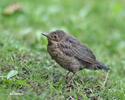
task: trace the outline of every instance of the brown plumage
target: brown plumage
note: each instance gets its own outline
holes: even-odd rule
[[[42,34],[48,38],[48,45],[47,49],[49,53],[52,58],[53,59],[62,67],[65,69],[66,69],[70,72],[76,73],[78,71],[86,68],[87,69],[92,69],[96,70],[99,69],[103,69],[107,71],[109,70],[109,68],[103,64],[101,62],[97,61],[95,56],[90,49],[89,49],[84,45],[79,42],[76,38],[65,33],[65,32],[61,30],[57,30],[53,32],[52,32],[49,34]]]

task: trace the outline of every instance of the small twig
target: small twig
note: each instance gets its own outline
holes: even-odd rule
[[[18,93],[18,92],[13,91],[9,94],[12,95],[19,95],[17,96],[22,95],[24,95],[23,91],[22,93]]]
[[[108,78],[109,70],[106,75],[105,82],[104,80],[103,87],[105,87],[108,80]]]

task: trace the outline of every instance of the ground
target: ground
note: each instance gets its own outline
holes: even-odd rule
[[[124,79],[125,71],[125,22],[125,0],[74,0],[29,0],[0,0],[0,96],[1,100],[60,100],[82,100],[86,100],[90,99],[95,100],[124,100],[125,96],[125,77]],[[62,29],[69,33],[73,35],[90,48],[94,53],[99,61],[103,62],[105,65],[109,66],[111,70],[108,73],[102,70],[95,71],[87,70],[83,70],[77,73],[70,85],[67,85],[67,80],[71,79],[72,73],[65,81],[63,78],[67,71],[62,68],[52,60],[48,53],[46,49],[47,43],[47,39],[40,34],[43,32],[50,32],[56,29]],[[7,6],[14,3],[18,3],[20,6],[19,10],[9,14],[5,10]],[[107,81],[105,87],[104,82],[107,76]],[[16,96],[10,94],[15,93],[20,93]],[[23,95],[19,94],[22,93]]]

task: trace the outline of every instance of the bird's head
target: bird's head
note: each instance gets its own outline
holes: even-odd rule
[[[48,38],[48,42],[49,41],[53,42],[51,41],[55,42],[58,42],[62,40],[65,36],[66,35],[64,31],[62,30],[58,30],[51,32],[49,34],[45,34],[43,33],[41,34]]]

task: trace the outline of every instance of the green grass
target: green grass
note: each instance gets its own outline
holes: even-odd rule
[[[125,22],[125,1],[123,0],[73,0],[15,0],[0,0],[0,76],[6,76],[10,71],[15,70],[19,73],[7,80],[6,77],[0,77],[0,96],[1,100],[36,100],[65,100],[69,98],[73,98],[77,100],[86,100],[90,99],[107,100],[124,100],[125,96],[125,77],[124,79],[125,71]],[[107,84],[104,88],[103,85],[106,75],[106,71],[93,71],[85,70],[78,72],[76,76],[69,87],[66,86],[66,81],[61,80],[65,75],[67,71],[62,68],[52,60],[48,53],[46,49],[47,41],[45,37],[41,36],[41,32],[49,32],[56,29],[62,29],[78,38],[81,42],[87,45],[93,51],[96,56],[98,60],[109,66],[112,70],[109,72]],[[6,6],[12,3],[19,3],[21,6],[21,11],[15,13],[10,16],[3,15],[3,12]],[[25,94],[22,96],[12,96],[9,94],[13,91],[18,92],[22,92]],[[70,79],[71,75],[67,78]]]

